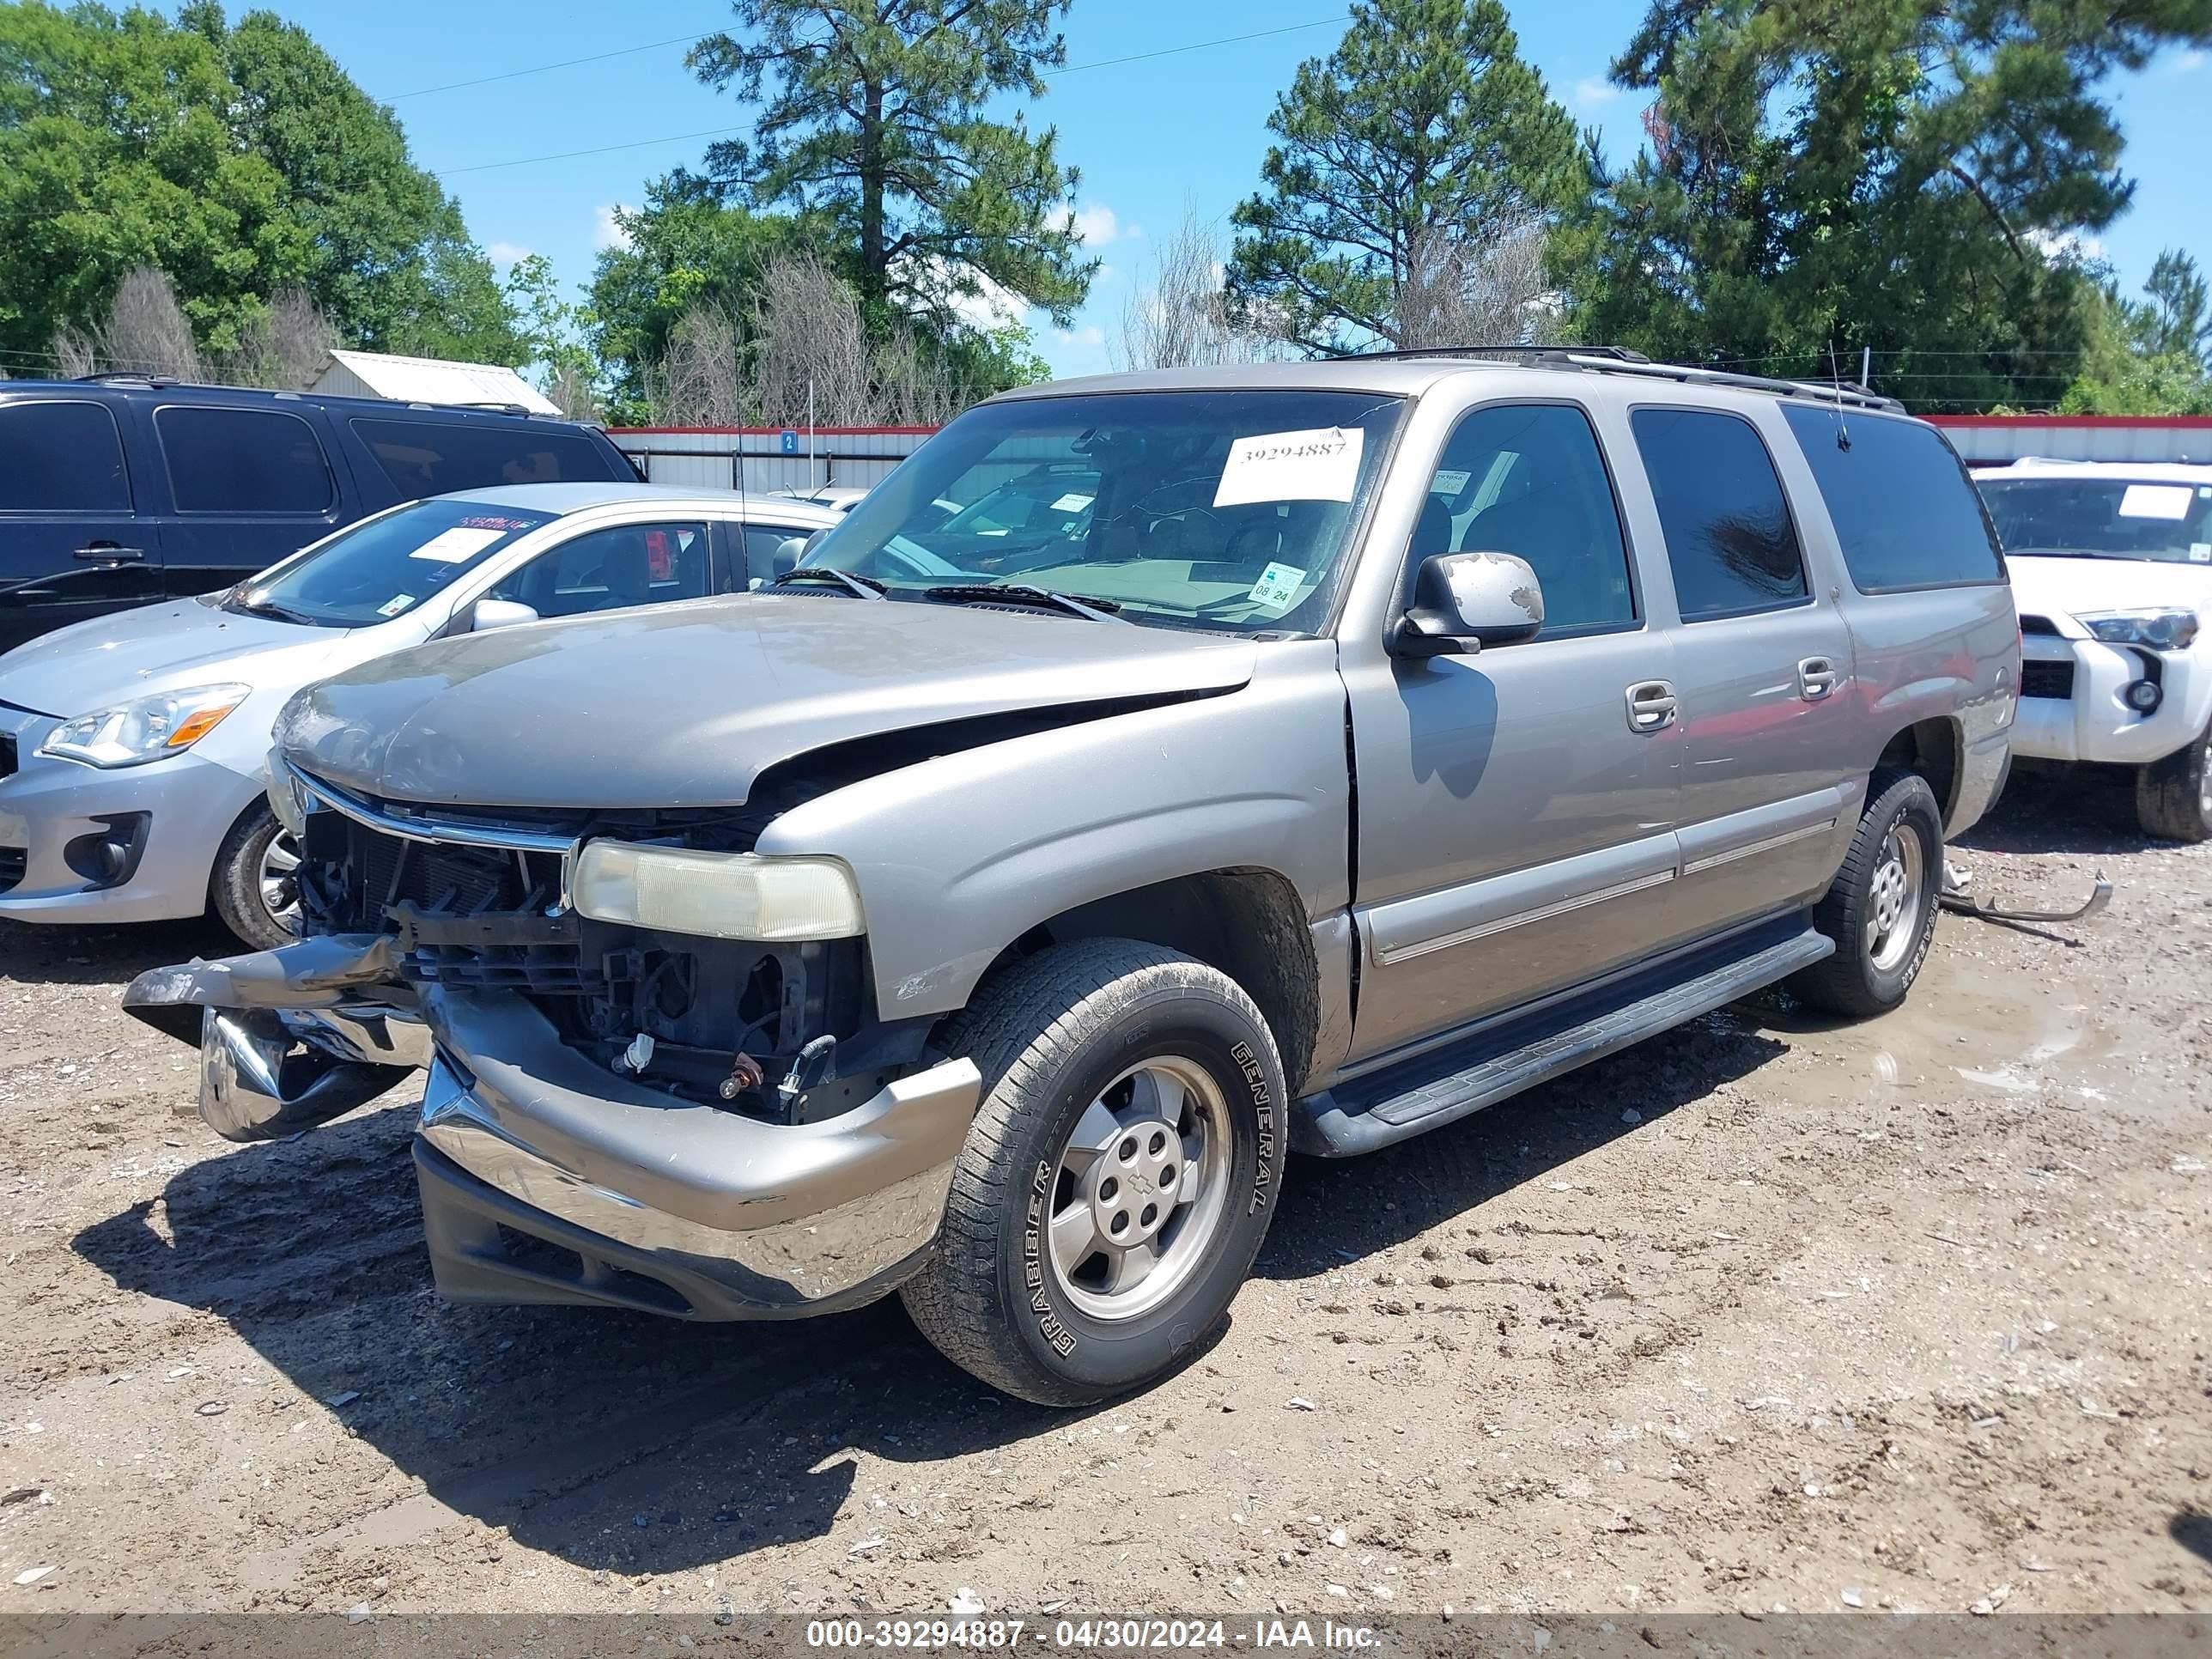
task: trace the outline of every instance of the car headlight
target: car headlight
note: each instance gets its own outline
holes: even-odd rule
[[[757,941],[816,940],[854,936],[864,932],[859,896],[849,870],[836,860],[693,851],[599,840],[586,842],[576,860],[570,883],[572,904],[583,917],[679,933]]]
[[[275,817],[288,832],[297,838],[306,833],[306,818],[310,807],[301,786],[283,762],[280,748],[271,750],[264,765],[267,799]]]
[[[149,696],[75,717],[64,722],[39,745],[38,755],[73,760],[106,769],[143,763],[190,748],[245,701],[252,689],[244,684],[220,684]]]
[[[2097,640],[2112,644],[2142,647],[2160,651],[2185,649],[2197,638],[2200,625],[2199,613],[2188,608],[2169,607],[2077,614],[2077,618]]]

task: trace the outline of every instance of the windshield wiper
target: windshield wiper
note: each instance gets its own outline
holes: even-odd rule
[[[938,586],[924,590],[921,597],[933,601],[959,604],[1002,604],[1055,608],[1084,619],[1100,622],[1119,620],[1120,604],[1111,600],[1076,596],[1028,585],[976,583]]]
[[[248,592],[234,590],[229,597],[228,608],[238,613],[268,617],[301,625],[321,625],[317,618],[278,605],[264,597],[255,596]]]
[[[874,579],[830,567],[799,567],[773,578],[771,586],[799,581],[816,581],[834,583],[841,586],[854,595],[862,599],[879,600],[885,598],[888,591],[886,585]]]

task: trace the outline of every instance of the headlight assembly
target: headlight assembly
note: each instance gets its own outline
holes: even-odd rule
[[[2078,619],[2095,639],[2109,644],[2141,647],[2160,651],[2185,649],[2197,637],[2201,620],[2197,611],[2180,606],[2076,614]]]
[[[245,701],[252,688],[242,684],[220,684],[149,696],[77,716],[62,724],[39,745],[38,755],[71,760],[105,769],[144,763],[190,748]]]
[[[589,918],[678,933],[767,942],[817,940],[854,936],[864,932],[859,896],[849,870],[836,860],[691,851],[594,839],[578,854],[571,878],[571,900],[577,913]]]

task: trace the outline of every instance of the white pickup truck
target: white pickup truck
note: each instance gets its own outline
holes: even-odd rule
[[[2193,843],[2212,836],[2212,641],[2202,626],[2212,602],[2212,465],[2023,460],[1978,477],[2006,551],[2023,636],[2022,694],[2011,740],[2015,757],[2040,762],[2120,764],[2135,771],[2137,819],[2148,835]]]

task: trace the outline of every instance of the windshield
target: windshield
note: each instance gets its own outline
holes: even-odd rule
[[[2198,564],[2212,563],[2212,486],[2097,477],[2056,477],[1978,480],[2006,551],[2011,554],[2074,554]]]
[[[373,625],[405,614],[524,533],[552,521],[553,514],[441,498],[412,504],[355,526],[267,576],[241,584],[225,599],[227,607],[325,626],[348,627]]]
[[[1402,399],[1368,393],[1274,390],[1126,392],[1012,401],[971,410],[918,449],[816,546],[804,566],[844,571],[880,585],[893,600],[936,597],[988,604],[977,587],[1039,588],[1117,610],[1126,619],[1156,625],[1243,632],[1312,632],[1322,625],[1344,571],[1347,532],[1372,489]]]

